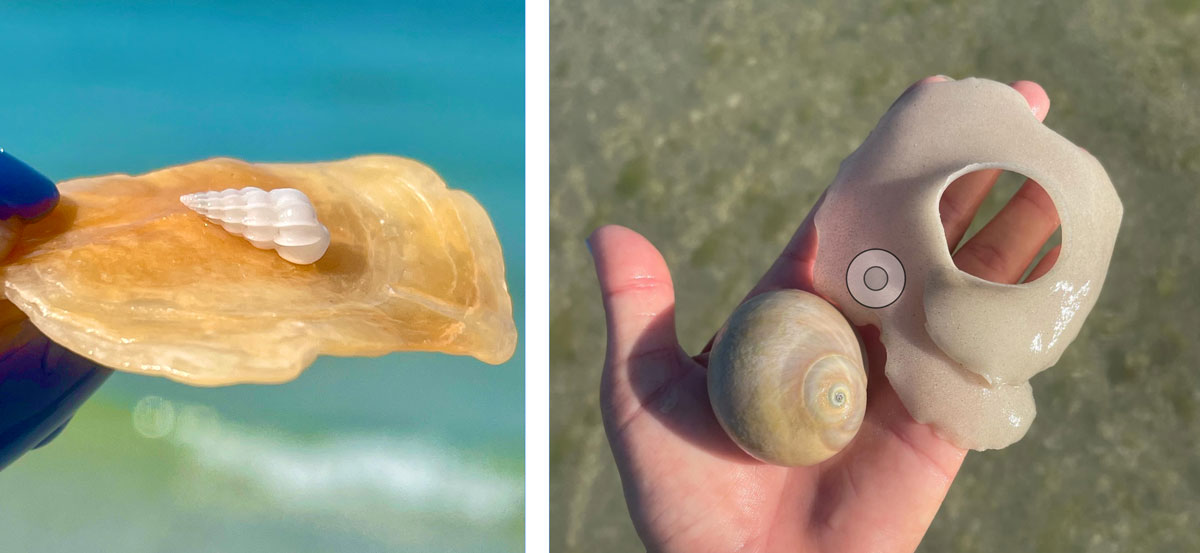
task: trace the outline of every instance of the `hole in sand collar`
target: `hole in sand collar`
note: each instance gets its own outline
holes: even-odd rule
[[[943,193],[939,206],[943,228],[947,229],[947,216],[956,210],[947,206],[952,201],[959,212],[977,205],[978,209],[956,244],[947,244],[958,268],[963,269],[961,250],[984,232],[980,240],[991,243],[989,237],[1004,236],[1003,245],[1004,255],[1021,259],[1031,258],[1015,283],[1030,282],[1050,271],[1058,256],[1046,260],[1044,266],[1039,266],[1051,251],[1061,245],[1061,227],[1056,226],[1046,239],[1042,240],[1047,228],[1032,222],[1034,217],[1045,218],[1046,210],[1053,210],[1053,219],[1058,220],[1057,209],[1044,189],[1036,182],[1018,172],[995,169],[985,169],[964,174],[955,180]],[[984,194],[980,182],[988,172],[1001,171],[994,185]],[[997,280],[980,276],[992,282]],[[954,195],[953,201],[946,195]]]

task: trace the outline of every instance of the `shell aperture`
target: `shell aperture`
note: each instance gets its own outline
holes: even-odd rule
[[[740,447],[755,458],[774,464],[788,466],[814,465],[836,454],[852,440],[863,420],[866,404],[866,376],[862,351],[856,334],[837,309],[816,295],[798,290],[780,290],[755,296],[736,309],[716,339],[709,356],[708,383],[710,402],[723,428]]]
[[[324,255],[330,244],[330,232],[319,221],[313,204],[302,191],[292,188],[280,188],[268,192],[256,187],[239,188],[182,195],[179,199],[184,205],[220,225],[229,233],[244,237],[258,249],[274,249],[284,260],[301,265],[315,263]]]

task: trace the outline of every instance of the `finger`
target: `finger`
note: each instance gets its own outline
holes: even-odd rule
[[[675,332],[674,319],[674,291],[668,268],[660,253],[642,236],[627,228],[611,225],[596,230],[588,240],[594,259],[607,319],[608,345],[602,383],[602,394],[607,405],[606,414],[614,415],[619,422],[637,408],[639,395],[660,387],[675,375],[670,372],[679,366],[678,359],[682,354]]]
[[[74,415],[67,417],[67,420],[51,432],[48,436],[43,439],[31,449],[39,449],[47,445],[59,436],[70,422]]]
[[[1049,251],[1046,254],[1037,264],[1026,279],[1025,282],[1032,282],[1044,276],[1053,266],[1060,254],[1061,250],[1061,245],[1057,245]]]
[[[965,451],[942,439],[931,428],[913,419],[885,376],[886,351],[879,339],[879,330],[873,327],[860,327],[859,331],[862,336],[870,371],[867,412],[858,434],[847,450],[833,459],[823,475],[818,505],[828,506],[814,514],[822,519],[822,527],[848,530],[855,527],[872,530],[831,532],[829,538],[834,550],[914,550],[940,506],[965,457]],[[977,172],[956,180],[946,192],[953,207],[942,211],[949,245],[956,245],[998,175],[997,171],[990,174]],[[1035,96],[1030,106],[1042,105]]]
[[[958,246],[984,200],[1003,171],[999,169],[988,169],[969,173],[960,177],[948,186],[942,196],[939,207],[942,223],[946,233],[948,246],[952,252]],[[1010,85],[1024,97],[1038,121],[1043,121],[1050,107],[1050,100],[1040,85],[1030,81],[1017,81]]]
[[[818,242],[813,219],[825,197],[823,192],[794,235],[776,260],[755,286],[742,301],[768,291],[780,289],[798,289],[813,292],[812,273]],[[897,101],[921,85],[938,82],[949,81],[949,77],[938,75],[924,78],[911,85],[898,97]]]
[[[54,182],[0,148],[0,221],[15,217],[27,220],[36,220],[50,212],[58,204],[59,194]]]
[[[22,221],[17,217],[11,217],[10,219],[0,220],[0,260],[5,259],[15,246],[23,227]]]
[[[0,384],[0,470],[10,464],[25,453],[50,441],[80,407],[111,374],[111,370],[97,365],[53,343],[28,322],[24,321],[13,325],[6,325],[0,340]]]
[[[812,272],[818,241],[813,222],[813,218],[824,198],[823,193],[800,227],[786,246],[781,254],[743,301],[763,292],[779,289],[790,288],[812,291]],[[955,246],[1001,171],[996,170],[989,176],[983,171],[968,174],[952,183],[943,196],[943,202],[967,202],[953,210],[958,214],[947,223],[948,237],[952,225],[957,235],[954,241]],[[1040,86],[1030,81],[1018,81],[1011,85],[1024,97],[1039,120],[1043,120],[1049,108],[1049,98]],[[924,78],[911,85],[900,97],[925,84],[949,81],[949,77],[939,75]],[[987,176],[986,182],[979,180]]]
[[[815,231],[814,217],[824,200],[825,194],[823,192],[780,255],[742,302],[764,292],[781,289],[798,289],[813,292],[813,267],[815,263],[818,244],[818,237]],[[939,75],[924,78],[909,86],[900,96],[897,101],[919,86],[930,83],[948,81],[949,77]],[[704,351],[709,351],[711,343]]]
[[[910,415],[883,373],[887,353],[879,339],[879,331],[871,326],[857,328],[863,338],[870,372],[866,415],[857,435],[847,448],[822,468],[821,482],[813,513],[814,518],[822,523],[818,527],[831,529],[826,537],[828,549],[838,551],[857,551],[880,550],[913,551],[937,512],[966,455],[965,451],[940,438],[930,426],[918,423]]]
[[[1038,121],[1044,121],[1050,107],[1050,99],[1044,89],[1038,84],[1032,81],[1020,80],[1009,84],[1025,98],[1033,114],[1037,117]]]
[[[889,111],[901,99],[908,95],[912,91],[918,87],[925,84],[939,82],[943,82],[952,80],[950,77],[942,75],[936,75],[923,78],[915,82],[904,90],[889,107]]]
[[[939,204],[939,212],[946,235],[948,247],[952,251],[958,246],[978,210],[1003,171],[999,169],[986,169],[969,173],[960,177],[950,184],[943,194]]]
[[[955,264],[965,272],[990,281],[1011,284],[1017,282],[1041,249],[1059,225],[1059,219],[1053,203],[1049,196],[1035,181],[1027,180],[995,217],[990,221],[954,255]]]

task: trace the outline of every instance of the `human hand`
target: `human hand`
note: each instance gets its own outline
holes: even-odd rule
[[[46,444],[60,433],[77,409],[99,387],[112,371],[75,354],[56,344],[35,328],[28,318],[9,301],[0,299],[0,469],[6,467],[26,452]],[[7,255],[18,237],[24,221],[35,220],[50,212],[56,205],[59,197],[54,183],[7,153],[0,149],[0,258]]]
[[[673,284],[661,254],[643,237],[624,227],[608,226],[596,230],[588,241],[594,257],[607,317],[608,344],[601,386],[601,408],[606,431],[622,480],[626,499],[636,530],[650,551],[711,552],[837,551],[914,551],[941,504],[967,452],[938,437],[930,427],[913,421],[883,373],[885,352],[875,327],[859,327],[868,357],[868,400],[865,418],[856,437],[843,451],[817,466],[792,468],[767,465],[745,454],[726,435],[711,410],[706,383],[707,351],[691,358],[682,349],[675,334]],[[1060,223],[1052,201],[1037,184],[1027,181],[1005,207],[953,256],[958,268],[994,282],[1016,283]],[[812,273],[817,245],[811,212],[776,261],[748,296],[787,287],[813,292]],[[1001,171],[989,170],[967,174],[953,182],[943,194],[940,209],[949,248],[954,251]],[[1049,99],[1039,85],[1023,80],[1013,84],[1041,121],[1049,108]],[[1055,247],[1033,268],[1030,281],[1049,271],[1059,253]],[[912,87],[945,79],[932,76]]]

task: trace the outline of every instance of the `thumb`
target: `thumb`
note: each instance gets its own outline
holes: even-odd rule
[[[6,220],[15,217],[25,220],[35,220],[49,213],[58,204],[59,194],[54,182],[0,148],[0,220]]]
[[[54,182],[0,148],[0,259],[6,257],[19,238],[22,222],[39,219],[51,211],[59,202],[59,194]]]
[[[638,397],[665,385],[679,375],[669,374],[683,355],[675,333],[674,314],[675,300],[673,286],[665,260],[649,241],[632,230],[611,224],[597,229],[588,240],[594,259],[606,314],[608,341],[606,359],[601,386],[606,417],[619,428],[639,409]]]
[[[27,320],[11,323],[19,317],[16,308],[5,302],[0,308],[0,367],[0,469],[6,467],[25,453],[50,441],[64,427],[71,417],[108,377],[113,371],[98,365],[52,342]]]

